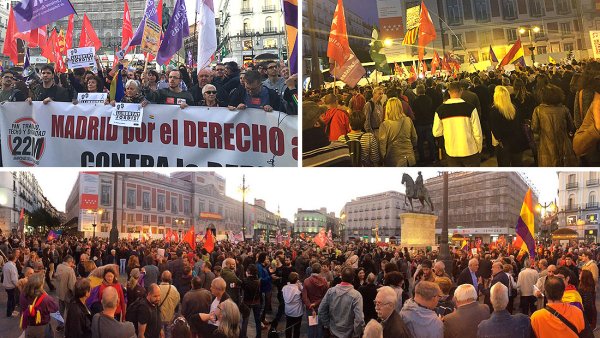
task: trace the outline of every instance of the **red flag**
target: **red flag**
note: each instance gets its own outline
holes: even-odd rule
[[[127,0],[125,0],[123,20],[122,29],[122,36],[121,49],[124,50],[127,48],[129,51],[129,45],[133,37],[132,22],[131,23],[130,11],[128,5]]]
[[[409,78],[407,79],[409,83],[411,83],[417,80],[417,73],[415,67],[414,62],[413,60],[413,65],[411,65],[410,73],[409,74]]]
[[[6,32],[4,46],[3,44],[2,54],[7,55],[14,64],[18,64],[18,58],[17,43],[15,35],[18,31],[15,20],[13,11],[12,6],[10,8],[7,28]]]
[[[56,31],[57,30],[53,29],[45,44],[42,47],[41,55],[47,58],[49,63],[55,62],[55,56],[54,49],[56,38]]]
[[[440,59],[438,54],[437,51],[434,51],[434,55],[431,64],[431,73],[434,74],[435,74],[436,70],[440,65]]]
[[[330,32],[327,52],[327,56],[331,59],[338,65],[342,65],[345,63],[351,52],[348,39],[343,4],[342,0],[338,0],[338,2],[334,13]]]
[[[189,244],[193,251],[194,250],[196,249],[196,245],[195,236],[193,228],[191,228],[185,235],[183,238],[183,242],[185,242]]]
[[[424,47],[436,39],[436,33],[434,25],[432,21],[429,13],[425,5],[424,1],[422,1],[421,6],[420,25],[418,38],[419,52],[419,59],[423,60],[424,51]]]
[[[20,214],[18,226],[18,230],[19,234],[23,234],[24,232],[24,208],[22,208]],[[12,9],[11,10],[12,12]]]
[[[325,229],[321,229],[318,234],[314,236],[313,242],[319,246],[320,248],[324,248],[326,246],[327,242],[327,236],[325,232]]]
[[[173,231],[172,234],[173,237],[174,235],[174,240],[175,242],[179,242],[179,235],[177,231]]]
[[[16,32],[14,35],[15,37],[27,42],[29,48],[38,48],[36,47],[44,48],[47,38],[48,38],[47,34],[47,30],[46,26],[42,26],[38,28],[30,31],[20,32]]]
[[[58,40],[59,51],[60,55],[65,55],[66,57],[66,50],[67,52],[66,45],[65,35],[62,29],[61,30],[57,36]]]
[[[65,64],[63,60],[63,56],[61,53],[61,41],[59,36],[56,31],[57,30],[53,30],[53,50],[55,66],[55,72],[58,73],[66,73],[67,69]]]
[[[68,49],[72,49],[73,45],[73,38],[74,20],[74,16],[72,13],[69,17],[67,30],[65,38],[65,48]]]
[[[95,47],[96,51],[100,49],[102,45],[93,27],[91,22],[85,13],[84,15],[83,22],[81,31],[79,47],[91,47],[91,46]]]
[[[207,234],[206,232],[203,248],[207,250],[206,251],[210,253],[213,251],[214,251],[214,247],[215,243],[212,231],[213,230],[207,229]]]

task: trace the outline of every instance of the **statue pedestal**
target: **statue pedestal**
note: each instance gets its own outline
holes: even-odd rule
[[[404,247],[420,247],[435,246],[435,224],[438,217],[430,214],[410,213],[400,213],[401,225],[401,245]]]

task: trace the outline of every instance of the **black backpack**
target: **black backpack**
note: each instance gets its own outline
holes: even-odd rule
[[[347,134],[344,135],[346,143],[347,144],[349,148],[349,152],[353,168],[354,167],[361,167],[362,165],[361,157],[362,153],[361,144],[360,140],[364,133],[361,133],[357,139],[351,140],[350,139]]]

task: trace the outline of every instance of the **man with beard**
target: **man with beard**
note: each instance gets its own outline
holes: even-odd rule
[[[12,72],[8,71],[4,71],[1,76],[2,80],[0,91],[0,103],[5,101],[10,102],[21,102],[26,100],[27,95],[19,90],[13,86],[15,82],[15,76]]]
[[[165,88],[149,93],[148,100],[154,103],[160,104],[179,105],[182,110],[189,106],[194,104],[194,99],[191,93],[183,90],[180,85],[182,80],[180,70],[171,70],[168,75],[168,81],[169,87]]]
[[[491,276],[492,278],[488,288],[483,290],[484,296],[484,304],[488,305],[490,310],[490,314],[494,310],[493,306],[491,302],[491,289],[495,284],[499,282],[509,288],[509,280],[507,274],[503,270],[503,264],[498,261],[493,263],[491,269]]]
[[[161,296],[161,292],[159,286],[156,284],[151,284],[145,299],[141,300],[141,304],[137,309],[137,319],[134,323],[138,337],[139,338],[159,338],[161,335],[161,321],[159,307]]]
[[[277,93],[277,92],[264,86],[259,73],[255,71],[249,71],[245,73],[244,81],[244,85],[236,89],[230,94],[228,102],[228,109],[232,111],[238,110],[239,111],[249,108],[255,108],[264,110],[266,112],[279,111],[283,111],[284,109],[281,98]]]
[[[54,81],[54,68],[49,65],[44,65],[41,69],[41,78],[42,82],[41,86],[38,86],[36,90],[33,94],[33,98],[29,98],[27,101],[31,103],[33,101],[43,101],[44,104],[54,101],[61,102],[71,102],[71,99],[69,93],[65,88],[57,86]]]

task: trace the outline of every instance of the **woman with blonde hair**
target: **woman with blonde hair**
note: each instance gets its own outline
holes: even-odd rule
[[[213,337],[218,338],[235,338],[239,337],[240,327],[240,312],[237,305],[231,300],[229,299],[218,305],[215,314],[219,322],[219,327],[214,332]]]
[[[522,127],[523,121],[522,117],[511,100],[510,94],[507,88],[503,86],[496,86],[493,98],[493,104],[490,110],[489,120],[493,138],[493,142],[497,158],[498,166],[503,167],[517,167],[522,166],[522,154],[528,147],[528,142]]]
[[[380,152],[385,166],[391,167],[408,166],[415,166],[416,160],[414,150],[417,140],[416,130],[411,119],[404,114],[401,101],[397,97],[392,97],[387,101],[385,109],[385,120],[380,124],[378,136]]]

